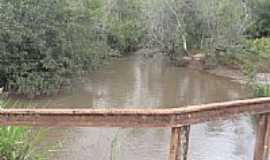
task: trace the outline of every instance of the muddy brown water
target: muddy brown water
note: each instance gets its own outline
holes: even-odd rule
[[[236,99],[242,99],[249,96],[248,91],[242,86],[229,80],[211,75],[203,72],[182,68],[178,68],[172,65],[162,56],[157,55],[150,58],[146,58],[142,56],[133,56],[112,61],[109,65],[95,72],[91,73],[85,82],[75,86],[72,92],[54,97],[35,100],[31,101],[34,107],[40,106],[48,108],[56,107],[59,108],[131,108],[158,108],[181,107],[188,105],[231,100]],[[109,128],[79,128],[59,129],[48,129],[47,142],[61,142],[61,146],[57,147],[55,151],[50,150],[51,160],[167,160],[169,151],[170,129],[131,129]],[[232,120],[206,123],[192,126],[189,156],[191,160],[252,160],[254,141],[254,124],[251,117],[246,116],[242,116]]]

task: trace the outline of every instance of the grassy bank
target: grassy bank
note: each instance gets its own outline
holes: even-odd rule
[[[256,87],[255,85],[254,94],[257,98],[258,97],[269,97],[270,95],[270,85],[257,85]]]
[[[252,74],[252,72],[254,72],[265,73],[270,72],[270,38],[257,38],[255,39],[248,39],[244,40],[242,46],[237,49],[232,50],[228,50],[227,52],[218,53],[216,56],[217,64],[224,65],[238,69],[240,69],[247,74]]]

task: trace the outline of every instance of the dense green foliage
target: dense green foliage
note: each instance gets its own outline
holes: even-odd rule
[[[118,0],[115,5],[107,5],[106,0],[81,0],[77,1],[61,0],[44,1],[34,0],[11,1],[7,0],[0,0],[0,54],[1,58],[0,63],[0,86],[5,86],[5,90],[19,94],[34,96],[39,95],[49,95],[57,93],[63,86],[68,86],[74,78],[80,77],[82,74],[95,68],[102,64],[110,47],[123,53],[135,50],[143,38],[143,31],[139,13],[141,12],[141,3],[134,1]]]
[[[248,28],[248,33],[253,37],[255,37],[259,38],[267,36],[268,38],[270,35],[270,12],[269,14],[270,6],[270,1],[268,0],[251,0],[250,5],[253,17],[253,22],[249,29]]]
[[[141,15],[142,11],[142,1],[138,0],[134,1],[135,0],[115,0],[115,2],[110,6],[108,11],[109,15],[107,18],[107,20],[106,24],[108,33],[109,33],[108,38],[108,42],[109,46],[113,49],[119,50],[122,53],[128,53],[128,52],[136,50],[136,49],[142,40],[144,36],[144,32],[142,19]]]
[[[268,38],[262,38],[258,39],[250,39],[245,41],[245,47],[247,47],[243,49],[243,53],[239,54],[234,54],[237,59],[235,62],[239,64],[238,65],[242,66],[242,69],[244,73],[249,81],[249,85],[254,91],[254,96],[259,97],[266,97],[270,96],[270,87],[269,82],[265,83],[261,83],[256,80],[257,73],[269,73],[270,71],[270,43],[270,39]],[[266,77],[265,82],[267,79]]]
[[[249,79],[253,77],[256,72],[269,72],[270,70],[270,62],[269,64],[270,58],[270,39],[268,38],[262,38],[258,39],[252,39],[244,40],[241,47],[232,49],[233,50],[228,50],[224,53],[219,55],[218,60],[219,64],[226,65],[237,68],[238,69],[242,69],[245,73],[247,75],[250,77]]]
[[[95,33],[99,30],[95,28],[98,24],[96,15],[91,15],[90,9],[86,8],[78,8],[75,6],[69,6],[68,1],[62,0],[41,1],[37,0],[24,0],[20,1],[12,0],[0,0],[0,53],[1,58],[0,67],[0,76],[1,84],[6,86],[6,90],[15,91],[20,94],[37,95],[51,94],[56,92],[63,85],[69,84],[71,79],[83,73],[84,71],[97,66],[97,65],[106,52],[106,48],[102,41],[102,37]]]
[[[269,97],[270,95],[270,86],[269,85],[263,86],[265,85],[257,85],[255,88],[254,95],[257,97]]]
[[[259,38],[261,39],[256,39],[248,40],[246,41],[249,51],[252,52],[257,55],[268,57],[270,54],[270,38]]]
[[[206,50],[207,54],[215,54],[215,49],[224,49],[229,47],[233,47],[238,44],[242,37],[242,34],[245,30],[245,25],[248,20],[247,16],[248,12],[246,5],[242,1],[228,0],[188,0],[176,1],[172,0],[164,1],[152,0],[152,5],[158,7],[152,11],[157,12],[155,16],[151,16],[147,21],[152,21],[148,29],[154,42],[158,42],[158,46],[161,46],[168,50],[177,54],[181,54],[181,48],[186,51],[194,49]]]
[[[234,0],[183,0],[179,1],[171,0],[66,0],[52,0],[48,1],[32,0],[0,0],[0,87],[5,85],[5,90],[19,94],[34,96],[39,95],[50,95],[58,92],[62,87],[70,85],[73,79],[80,77],[86,72],[96,68],[102,64],[109,51],[116,51],[122,54],[129,53],[141,47],[147,47],[158,48],[172,56],[181,56],[185,55],[190,56],[195,51],[204,53],[207,58],[206,62],[214,63],[242,65],[238,68],[245,68],[256,61],[260,61],[262,65],[256,68],[265,71],[268,67],[268,59],[269,42],[268,38],[260,39],[252,39],[269,36],[269,10],[270,4],[268,0],[246,0],[242,1]]]
[[[246,45],[248,50],[247,51],[246,61],[249,61],[250,64],[253,64],[253,69],[254,67],[257,72],[270,72],[270,38],[259,38],[261,39],[248,40],[247,45]]]

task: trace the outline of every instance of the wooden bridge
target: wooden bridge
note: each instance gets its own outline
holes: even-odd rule
[[[256,98],[258,99],[241,100],[228,102],[208,104],[169,109],[4,109],[0,110],[0,125],[5,126],[9,125],[24,126],[60,127],[112,127],[135,128],[152,128],[156,127],[161,128],[171,128],[171,142],[169,160],[183,160],[188,159],[184,156],[187,154],[190,125],[194,124],[203,123],[209,121],[226,120],[241,115],[258,115],[256,135],[256,144],[254,154],[254,160],[267,160],[269,155],[270,143],[270,98]]]

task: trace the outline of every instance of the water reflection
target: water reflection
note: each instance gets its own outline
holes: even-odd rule
[[[192,127],[191,142],[192,146],[191,147],[191,153],[192,159],[209,160],[209,159],[218,160],[232,159],[235,160],[251,160],[253,157],[254,135],[253,129],[251,125],[251,117],[241,117],[233,120],[229,120],[221,122],[211,122],[204,124],[196,125]]]
[[[87,81],[71,93],[67,93],[57,97],[40,99],[32,102],[36,106],[64,108],[86,108],[90,107],[103,108],[121,108],[125,107],[136,108],[158,108],[179,107],[192,104],[197,104],[222,101],[242,98],[247,96],[246,90],[236,83],[204,73],[197,71],[175,67],[171,65],[163,58],[159,56],[147,59],[135,56],[127,58],[113,61],[110,65],[101,70],[91,73]],[[62,134],[59,139],[63,140],[63,148],[50,159],[59,160],[83,160],[87,159],[102,160],[154,160],[167,160],[170,136],[170,129],[117,129],[75,128],[73,129],[58,129],[58,134]],[[222,122],[213,122],[192,126],[190,154],[193,160],[252,160],[252,148],[254,141],[253,127],[249,117],[241,117],[238,119]],[[52,133],[47,141],[54,141],[54,136]]]

